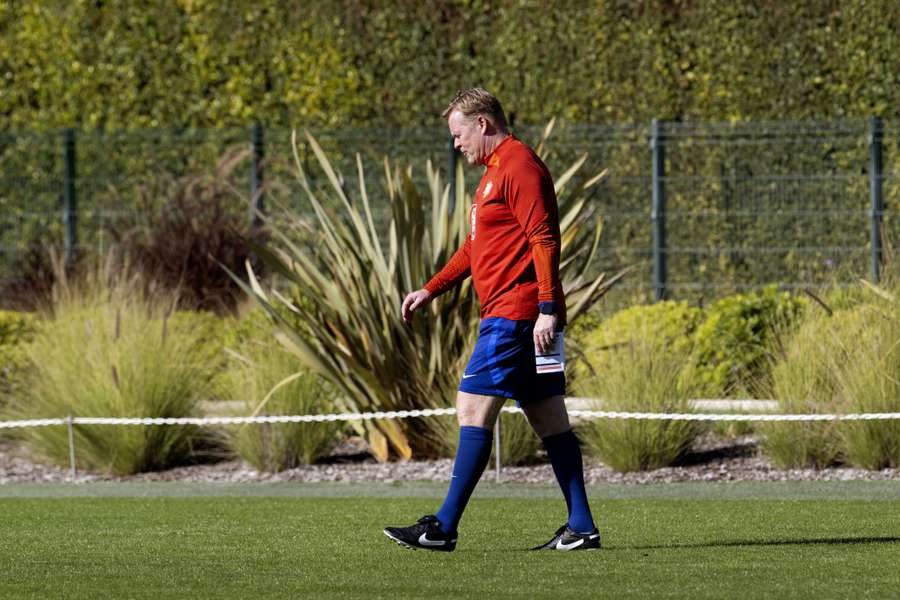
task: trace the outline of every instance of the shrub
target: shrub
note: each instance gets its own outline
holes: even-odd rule
[[[785,292],[779,292],[775,286],[771,286],[760,291],[742,295],[729,296],[718,301],[707,311],[705,319],[696,329],[693,340],[694,348],[683,377],[698,381],[700,393],[707,396],[729,395],[742,388],[763,386],[770,376],[771,355],[770,348],[778,333],[788,331],[804,311],[807,301]]]
[[[164,176],[152,186],[138,188],[138,203],[142,216],[136,225],[129,216],[112,224],[109,229],[131,267],[141,270],[148,284],[162,287],[176,294],[181,309],[211,311],[221,315],[234,315],[245,297],[240,288],[222,267],[242,272],[245,261],[251,258],[248,241],[251,236],[261,237],[261,232],[250,232],[248,204],[237,197],[229,181],[235,168],[245,158],[246,152],[231,152],[222,157],[213,173],[178,177]]]
[[[197,416],[197,402],[209,396],[214,367],[199,349],[198,336],[186,323],[173,329],[167,312],[176,304],[173,298],[160,296],[147,300],[141,292],[141,282],[97,272],[78,285],[67,285],[58,292],[53,314],[47,318],[26,351],[32,365],[28,396],[15,403],[14,412],[23,419],[71,416],[118,417],[174,417]],[[199,434],[194,426],[85,426],[75,426],[76,455],[79,467],[122,474],[161,469],[188,461]],[[26,440],[38,454],[61,466],[68,463],[67,429],[47,426],[23,431]]]
[[[610,351],[608,365],[604,372],[586,383],[585,388],[588,393],[602,402],[596,408],[608,411],[646,412],[690,412],[688,401],[696,393],[690,382],[685,382],[679,375],[690,348],[677,347],[651,335],[652,329],[648,324],[632,330],[632,337],[621,346]],[[701,428],[697,423],[688,421],[662,420],[594,419],[579,427],[579,431],[589,451],[610,467],[623,472],[653,469],[670,465],[690,449]]]
[[[228,379],[228,372],[232,364],[226,351],[227,348],[234,348],[242,327],[240,319],[227,316],[218,316],[210,312],[177,310],[169,316],[168,330],[178,335],[183,335],[193,340],[194,346],[192,351],[203,364],[208,364],[213,370],[213,379],[210,390],[211,396],[207,400],[215,400],[229,396],[230,383]]]
[[[327,414],[339,407],[336,398],[337,390],[317,376],[305,370],[296,357],[275,342],[271,335],[242,343],[238,355],[234,356],[227,376],[231,398],[244,401],[247,414],[257,415]],[[343,426],[340,422],[315,422],[309,423],[248,424],[229,430],[229,446],[242,459],[261,471],[279,471],[303,464],[310,464],[327,455],[337,441],[337,435]]]
[[[860,335],[845,339],[840,357],[846,356],[847,360],[834,365],[838,391],[848,411],[862,413],[900,412],[900,305],[878,302],[868,310],[860,310]],[[900,420],[874,420],[870,421],[846,421],[840,423],[839,430],[847,462],[856,466],[874,470],[900,467]]]
[[[28,361],[25,346],[33,337],[36,331],[37,323],[35,318],[31,314],[5,311],[0,310],[0,413],[2,413],[8,399],[23,392],[25,388],[23,380],[27,373]]]
[[[875,302],[871,302],[829,315],[817,314],[809,317],[790,342],[784,354],[773,369],[773,394],[785,412],[804,413],[900,412],[900,352],[900,324],[897,307],[885,302]],[[846,421],[838,422],[784,423],[765,427],[764,451],[780,466],[791,467],[811,466],[820,467],[842,461],[871,470],[900,465],[900,424],[894,421]]]
[[[690,347],[692,334],[702,319],[702,310],[688,306],[686,302],[664,301],[653,304],[634,306],[620,311],[579,336],[579,344],[583,360],[577,361],[572,370],[574,387],[578,388],[577,379],[592,375],[602,377],[610,366],[610,361],[617,357],[616,350],[620,347],[631,343],[639,331],[677,352],[683,352],[685,348]]]
[[[848,357],[841,355],[840,349],[848,341],[859,336],[864,322],[859,317],[859,311],[837,313],[834,317],[827,317],[823,311],[812,311],[776,357],[772,370],[771,397],[778,402],[780,411],[789,414],[807,414],[840,412],[844,410],[837,392],[837,384],[834,373],[835,361],[841,362]],[[826,467],[837,462],[841,459],[841,444],[835,422],[789,422],[760,424],[759,430],[763,435],[762,450],[780,468]]]

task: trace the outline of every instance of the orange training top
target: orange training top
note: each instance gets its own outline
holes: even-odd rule
[[[538,301],[555,301],[559,325],[565,325],[565,300],[559,276],[560,248],[561,244],[557,201],[551,175],[539,157],[521,141],[510,135],[499,144],[485,159],[486,170],[476,191],[470,211],[470,230],[465,242],[442,269],[424,287],[434,297],[455,286],[471,274],[481,305],[481,319],[497,316],[513,320],[536,320],[539,313]]]

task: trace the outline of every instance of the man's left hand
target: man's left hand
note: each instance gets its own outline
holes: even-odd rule
[[[556,327],[558,319],[557,315],[553,314],[540,314],[534,326],[533,335],[536,352],[540,354],[545,353],[551,349],[553,345],[556,333]]]

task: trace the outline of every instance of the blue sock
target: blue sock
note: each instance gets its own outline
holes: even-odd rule
[[[441,508],[436,515],[441,525],[441,529],[448,534],[455,531],[467,503],[486,466],[490,456],[493,436],[492,430],[471,426],[462,426],[460,430],[460,437],[450,485],[446,498]]]
[[[582,456],[577,438],[572,430],[543,438],[544,446],[549,456],[553,470],[565,498],[569,515],[568,520],[568,526],[576,532],[585,533],[592,531],[595,527],[588,502],[584,482]]]

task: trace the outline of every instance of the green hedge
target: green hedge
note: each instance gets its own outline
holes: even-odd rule
[[[689,2],[662,0],[634,3],[616,1],[535,3],[456,0],[436,4],[407,0],[288,3],[271,0],[149,2],[140,4],[53,1],[0,3],[0,130],[72,126],[109,129],[166,126],[242,126],[257,119],[272,125],[431,124],[454,90],[479,82],[497,92],[520,122],[541,123],[550,115],[590,122],[645,122],[653,117],[682,120],[715,120],[897,115],[900,101],[900,12],[892,0],[846,3],[816,1],[788,3],[717,0]]]

